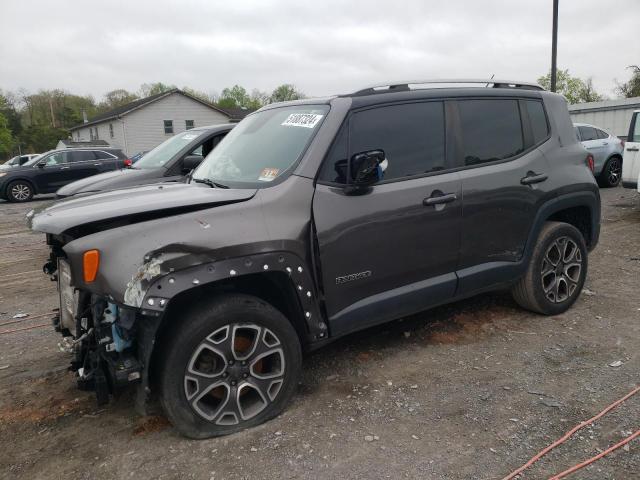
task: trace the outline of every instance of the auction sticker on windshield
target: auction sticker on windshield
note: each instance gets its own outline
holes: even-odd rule
[[[289,115],[287,119],[280,125],[284,126],[288,126],[310,128],[314,128],[318,122],[322,119],[323,115],[319,114],[303,113],[295,113]]]
[[[274,180],[277,176],[279,169],[275,168],[266,168],[264,169],[263,169],[258,179],[260,181],[270,182]]]

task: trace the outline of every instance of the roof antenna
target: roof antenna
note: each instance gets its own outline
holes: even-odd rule
[[[488,87],[491,82],[488,82],[485,86],[485,88],[489,88]],[[495,76],[495,74],[492,74],[492,76],[490,78],[491,81]]]

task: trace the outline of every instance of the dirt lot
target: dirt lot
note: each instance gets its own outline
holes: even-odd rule
[[[306,358],[298,395],[284,415],[258,428],[221,439],[190,441],[178,436],[162,416],[140,418],[133,412],[131,395],[123,395],[105,408],[97,409],[92,394],[76,390],[73,375],[65,370],[70,358],[58,350],[59,336],[48,327],[0,335],[0,478],[50,479],[181,478],[207,479],[266,478],[343,478],[500,479],[564,433],[640,384],[640,198],[636,192],[621,189],[603,190],[602,242],[591,256],[587,291],[566,315],[547,318],[520,311],[505,292],[481,296],[348,337]],[[39,271],[47,255],[43,236],[28,232],[23,221],[26,211],[50,200],[41,200],[24,205],[0,204],[0,324],[12,321],[16,313],[42,314],[58,306],[55,286]],[[595,454],[640,428],[640,393],[588,428],[584,429],[536,465],[523,478],[545,478]],[[591,480],[640,478],[640,443],[638,439],[571,477]],[[1,326],[0,332],[49,322],[44,316]],[[621,367],[608,366],[619,359]]]

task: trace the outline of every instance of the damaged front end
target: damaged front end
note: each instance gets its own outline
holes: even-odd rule
[[[107,296],[99,295],[74,287],[72,281],[71,267],[60,246],[56,244],[54,237],[48,236],[51,249],[51,257],[42,270],[57,282],[60,300],[59,314],[53,320],[55,329],[63,335],[63,340],[59,345],[62,350],[72,354],[70,370],[76,372],[78,387],[86,391],[95,391],[98,404],[106,404],[110,396],[133,384],[138,385],[138,397],[137,404],[144,413],[148,391],[146,366],[150,355],[150,346],[159,322],[158,314],[143,315],[140,310],[117,302]]]

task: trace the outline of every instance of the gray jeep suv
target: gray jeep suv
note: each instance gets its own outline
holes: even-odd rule
[[[186,184],[153,185],[65,200],[29,217],[34,230],[46,233],[52,256],[43,269],[59,281],[60,311],[53,324],[61,332],[76,339],[69,343],[80,387],[95,389],[100,403],[127,384],[137,384],[140,410],[156,394],[173,425],[187,437],[202,438],[231,433],[263,422],[281,413],[295,392],[303,354],[343,335],[482,292],[510,286],[516,301],[524,308],[547,316],[562,313],[576,301],[585,281],[589,251],[596,246],[599,234],[600,194],[589,166],[594,161],[577,139],[563,98],[532,84],[486,80],[437,89],[428,81],[377,86],[346,95],[269,105],[243,119],[205,159]]]

